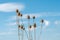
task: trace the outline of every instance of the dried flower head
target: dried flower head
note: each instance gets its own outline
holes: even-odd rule
[[[16,10],[17,14],[19,12],[17,8]]]
[[[35,16],[33,16],[33,19],[35,19]]]
[[[42,18],[41,22],[43,23],[44,21]]]
[[[27,18],[30,19],[30,16],[28,14]]]
[[[34,28],[36,28],[36,23],[34,23]]]

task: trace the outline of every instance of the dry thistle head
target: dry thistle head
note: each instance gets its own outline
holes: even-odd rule
[[[19,11],[18,16],[21,16],[21,13]]]
[[[17,8],[16,10],[17,14],[19,12]]]
[[[27,18],[30,19],[30,16],[28,14]]]
[[[19,28],[22,28],[20,27],[22,26],[18,25]]]
[[[20,16],[22,17],[22,13]]]
[[[44,21],[42,18],[41,22],[43,23]]]
[[[26,29],[22,26],[24,25],[21,25],[21,29],[24,30]]]
[[[23,25],[21,25],[21,29],[23,29]]]
[[[22,29],[25,30],[25,28]]]
[[[34,23],[34,28],[36,28],[36,23]]]
[[[19,11],[18,16],[21,16],[22,18],[22,15]]]
[[[32,27],[30,24],[29,28],[31,29]]]
[[[33,16],[33,19],[35,19],[35,16]]]

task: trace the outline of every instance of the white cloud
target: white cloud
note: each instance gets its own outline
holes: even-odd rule
[[[50,22],[46,20],[44,20],[45,26],[48,26]]]
[[[0,35],[11,35],[16,34],[16,28],[9,28],[8,31],[4,31],[0,32]]]
[[[59,25],[60,24],[60,20],[59,22],[58,20],[54,22],[54,24]]]
[[[9,22],[4,25],[11,26],[15,26],[16,24],[16,22]]]
[[[0,11],[5,12],[9,12],[16,11],[16,9],[19,9],[20,11],[24,9],[24,5],[23,4],[13,3],[2,3],[4,4],[0,4]]]
[[[43,29],[47,28],[50,24],[51,23],[47,20],[44,20],[44,24],[45,24],[43,28]]]
[[[60,12],[44,12],[40,13],[41,15],[42,16],[48,17],[49,16],[60,16]]]
[[[9,35],[16,34],[14,32],[0,32],[0,35]]]
[[[15,28],[9,28],[9,31],[12,32],[18,30]]]
[[[17,24],[17,22],[10,22],[5,24],[8,26],[16,26]],[[28,22],[24,21],[23,20],[23,24],[26,24]],[[22,24],[22,22],[19,23]]]

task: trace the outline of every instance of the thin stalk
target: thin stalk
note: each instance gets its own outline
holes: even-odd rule
[[[34,40],[36,40],[36,29],[34,27]]]
[[[22,40],[24,39],[24,30],[22,29]],[[24,26],[24,24],[23,24],[22,16],[21,16],[21,22],[22,22],[22,24]],[[24,28],[24,27],[23,28]]]
[[[27,31],[25,29],[26,36],[27,34],[27,40],[29,38],[28,35]]]
[[[30,20],[28,18],[28,28],[30,25]],[[28,40],[30,40],[30,28],[29,31],[29,36]]]
[[[22,40],[24,39],[24,30],[22,30]]]
[[[34,25],[34,40],[36,40],[36,29]],[[35,18],[33,18],[33,26],[35,22]]]
[[[17,19],[18,31],[18,40],[20,40],[19,28],[19,21],[18,14],[15,15],[17,15],[16,19]]]
[[[30,27],[29,29],[30,23],[30,16],[28,15],[27,19],[28,17],[28,26],[29,34],[28,32],[29,37],[28,40],[30,40]]]
[[[20,40],[20,38],[19,27],[18,28],[18,36],[19,40]]]
[[[39,40],[41,40],[42,30],[42,23],[41,26],[40,36]]]

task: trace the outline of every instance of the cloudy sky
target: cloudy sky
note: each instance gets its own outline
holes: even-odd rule
[[[37,29],[36,27],[37,34],[36,32],[37,38],[36,39],[38,40],[40,37],[41,35],[41,39],[39,40],[60,40],[60,1],[58,0],[0,0],[0,40],[18,40],[18,36],[17,33],[18,35],[17,30],[16,17],[16,9],[20,9],[19,10],[23,15],[22,19],[23,18],[24,27],[25,27],[27,32],[28,32],[28,28],[27,24],[28,26],[27,22],[28,23],[27,19],[27,15],[30,15],[31,17],[30,23],[32,26],[32,16],[36,16],[35,22],[37,23]],[[43,19],[44,19],[44,22],[42,30],[42,33],[39,37],[39,32],[41,31],[40,28],[41,30],[41,25],[40,20]],[[25,32],[24,35],[24,39],[27,40],[27,37]],[[32,34],[33,36],[33,30],[31,30]],[[33,28],[32,27],[32,29],[33,29]]]

